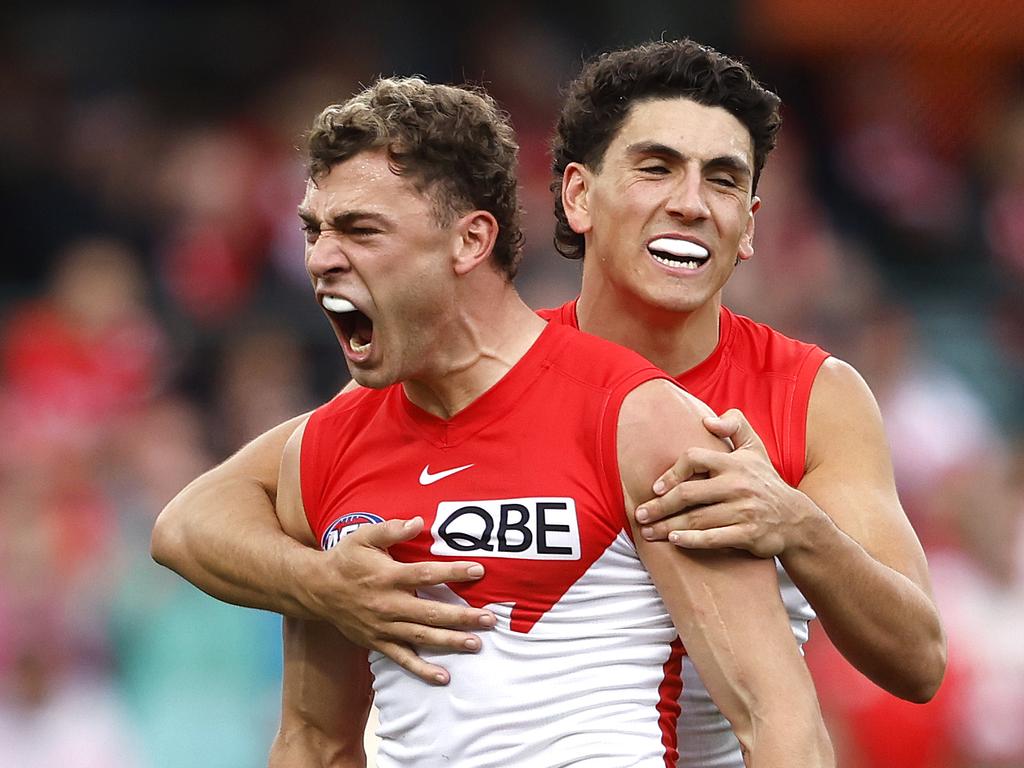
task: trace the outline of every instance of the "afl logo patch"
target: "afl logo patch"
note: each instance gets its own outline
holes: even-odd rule
[[[326,551],[334,547],[342,537],[350,534],[363,525],[370,525],[384,522],[384,518],[365,512],[356,512],[347,514],[335,520],[325,531],[321,540],[321,548]]]

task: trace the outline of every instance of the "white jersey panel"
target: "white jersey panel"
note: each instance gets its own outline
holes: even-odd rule
[[[599,559],[526,634],[510,630],[512,606],[506,603],[488,605],[497,617],[497,627],[482,634],[483,648],[478,654],[424,653],[423,657],[450,670],[451,684],[439,688],[423,683],[379,653],[370,654],[380,715],[378,764],[380,768],[431,768],[435,766],[557,768],[561,766],[665,768],[665,752],[659,720],[660,687],[676,630],[630,539],[621,532]],[[448,602],[463,602],[444,586],[423,591],[423,596]]]

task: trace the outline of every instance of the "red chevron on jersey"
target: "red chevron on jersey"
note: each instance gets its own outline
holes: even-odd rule
[[[602,554],[621,531],[627,528],[615,453],[615,420],[622,397],[641,382],[665,375],[633,353],[568,329],[550,326],[509,375],[452,420],[440,420],[410,404],[400,385],[382,391],[362,390],[342,395],[312,415],[303,440],[302,495],[312,528],[322,542],[328,524],[355,512],[384,518],[423,516],[426,528],[418,538],[391,548],[392,556],[402,561],[487,559],[488,578],[451,587],[468,603],[478,608],[496,602],[515,603],[512,628],[526,632]],[[420,480],[423,467],[468,468],[424,486]]]

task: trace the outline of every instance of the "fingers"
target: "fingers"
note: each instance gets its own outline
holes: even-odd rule
[[[698,530],[706,530],[735,524],[739,522],[731,505],[727,504],[713,504],[713,505],[689,509],[682,513],[669,515],[664,518],[641,527],[640,532],[644,539],[651,541],[667,540],[673,531]]]
[[[394,626],[404,623],[432,628],[463,629],[489,629],[495,627],[495,617],[492,612],[465,605],[446,603],[409,594],[405,594],[385,611],[388,621],[394,622]],[[387,634],[411,642],[420,642],[415,636],[400,636],[391,628]]]
[[[635,516],[638,522],[642,524],[651,523],[687,511],[693,506],[713,504],[728,499],[732,491],[729,483],[724,479],[717,477],[680,481],[676,480],[672,470],[661,477],[663,491],[661,495],[645,502],[636,509]],[[726,455],[707,450],[708,455],[721,456]],[[714,458],[710,461],[720,467]],[[692,449],[693,452],[704,449]]]
[[[448,685],[451,676],[445,668],[430,663],[422,659],[410,647],[392,642],[385,642],[378,645],[377,650],[389,658],[407,671],[429,684],[438,685]]]
[[[733,438],[744,424],[749,425],[744,415],[737,409],[730,409],[717,416],[707,416],[703,418],[703,423],[708,430],[720,438]]]
[[[478,563],[463,561],[456,562],[429,562],[405,564],[400,565],[395,584],[400,587],[412,588],[429,586],[452,582],[466,582],[480,579],[485,573],[483,566]],[[423,519],[418,516],[408,520],[390,520],[380,524],[363,526],[351,534],[351,541],[386,550],[391,546],[415,538],[423,529]]]
[[[749,549],[752,532],[749,525],[735,525],[707,530],[696,530],[674,531],[669,534],[668,541],[679,548],[701,550],[730,548],[743,549]]]
[[[421,517],[417,516],[407,520],[392,519],[380,524],[360,526],[357,530],[350,534],[351,538],[368,546],[386,549],[393,545],[410,540],[421,532],[424,524]]]
[[[742,412],[737,409],[731,409],[719,416],[710,416],[703,419],[704,426],[719,438],[731,440],[735,450],[747,448],[760,449],[763,453],[764,449],[762,441]]]
[[[412,589],[437,585],[446,583],[474,581],[480,579],[485,573],[484,567],[478,563],[462,561],[454,562],[441,562],[429,561],[418,563],[404,563],[395,565],[395,586],[401,588],[408,588]]]
[[[428,649],[453,652],[474,653],[482,649],[482,639],[473,634],[406,622],[393,622],[387,625],[388,634],[391,639],[374,643],[375,648],[421,680],[434,685],[445,685],[451,680],[447,670],[420,657],[416,650]],[[487,614],[481,619],[474,624],[486,628],[494,626],[494,616],[488,612],[469,609],[473,613]],[[454,623],[472,627],[475,621],[458,617],[450,620]],[[430,616],[431,620],[440,623],[450,619],[440,616]],[[442,608],[460,608],[443,604],[434,604]],[[423,604],[431,601],[416,599]]]
[[[419,650],[428,649],[449,652],[474,653],[480,650],[483,642],[480,637],[474,634],[409,623],[395,623],[389,626],[393,641]]]
[[[709,474],[708,461],[715,462],[709,455],[728,456],[723,453],[700,448],[690,448],[667,470],[655,481],[652,487],[653,492],[660,496],[679,484],[692,479],[698,479]]]
[[[446,685],[451,678],[444,668],[426,661],[418,655],[417,650],[429,649],[451,652],[474,653],[482,648],[482,639],[473,633],[457,630],[461,628],[490,629],[496,624],[493,613],[465,606],[453,605],[407,595],[407,599],[385,613],[393,617],[387,620],[378,615],[373,635],[360,642],[383,653],[408,671],[426,682],[437,685]],[[345,626],[338,627],[345,633]]]
[[[726,501],[704,507],[697,507],[640,528],[640,535],[647,541],[668,541],[678,547],[686,549],[708,549],[729,548],[745,550],[758,557],[764,558],[778,555],[785,549],[785,538],[779,530],[764,526],[756,519],[752,519],[749,508]]]
[[[385,571],[380,556],[387,558],[386,550],[391,546],[413,538],[423,530],[423,519],[417,516],[409,520],[390,520],[379,524],[363,526],[344,538],[336,549],[336,558],[344,556],[345,567],[350,576],[357,572],[354,563],[362,564],[362,571],[383,575]],[[402,589],[412,589],[454,582],[465,582],[481,579],[485,572],[484,567],[478,563],[466,561],[447,562],[433,561],[417,563],[396,563],[388,558],[391,565],[387,572],[390,587]],[[384,551],[380,553],[368,553],[357,545]]]
[[[723,549],[727,548],[743,550],[758,558],[768,558],[778,556],[784,549],[784,540],[778,534],[758,535],[757,524],[743,523],[717,527],[706,530],[684,530],[671,532],[668,537],[669,542],[680,548],[693,550]]]
[[[750,550],[757,545],[758,526],[755,522],[744,518],[733,504],[715,504],[709,507],[697,507],[684,514],[676,515],[640,528],[640,535],[649,542],[666,541],[683,549],[716,549],[729,548]]]

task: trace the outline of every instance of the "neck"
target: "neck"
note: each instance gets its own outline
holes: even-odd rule
[[[442,419],[449,419],[482,395],[502,378],[526,353],[547,324],[523,302],[511,285],[506,284],[504,288],[490,293],[477,293],[471,301],[455,301],[460,310],[443,326],[438,336],[441,341],[431,352],[427,368],[421,375],[406,381],[403,385],[409,400],[422,409]]]
[[[605,288],[593,288],[589,290],[585,280],[577,306],[577,315],[581,330],[630,348],[670,375],[677,376],[701,363],[713,353],[719,341],[719,317],[722,295],[716,294],[709,301],[690,311],[678,311],[653,307],[636,298]]]

